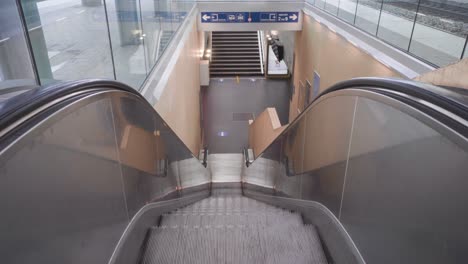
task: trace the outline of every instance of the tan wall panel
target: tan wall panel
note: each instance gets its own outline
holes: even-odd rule
[[[305,83],[306,78],[313,84],[314,71],[318,72],[321,78],[320,88],[320,92],[338,82],[357,77],[401,77],[398,73],[382,64],[375,59],[329,29],[308,16],[304,14],[303,23],[303,31],[296,33],[295,44],[295,53],[294,83],[296,90],[291,101],[289,121],[292,121],[298,114],[297,108],[304,104],[298,100],[298,89],[300,86],[299,80]]]
[[[174,68],[167,82],[167,84],[159,100],[154,106],[156,110],[162,117],[169,126],[181,139],[193,154],[197,156],[201,145],[200,106],[199,94],[200,90],[199,65],[200,44],[199,37],[197,30],[197,24],[193,22],[193,26]]]
[[[251,149],[253,149],[255,157],[256,157],[264,151],[281,133],[286,127],[286,126],[281,127],[281,125],[275,108],[268,108],[260,114],[249,126],[249,145]]]

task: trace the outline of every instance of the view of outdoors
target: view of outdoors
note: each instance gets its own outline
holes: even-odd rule
[[[99,78],[116,79],[137,88],[141,86],[147,75],[163,52],[168,43],[193,5],[192,1],[113,0],[20,0],[26,24],[26,28],[33,51],[33,56],[41,83],[45,84],[61,80],[71,80],[85,78]],[[33,68],[25,72],[9,73],[15,69],[15,64],[21,63],[23,69],[31,66],[22,27],[15,0],[7,0],[0,3],[0,21],[2,25],[0,29],[0,80],[12,79],[34,79]],[[14,52],[16,59],[7,61],[4,57],[12,56]],[[20,58],[20,62],[14,62]],[[29,84],[35,84],[30,80]]]
[[[306,0],[311,4],[330,13],[387,42],[409,53],[425,60],[437,66],[444,66],[467,56],[466,51],[463,56],[468,34],[468,1],[464,0],[314,0]]]
[[[102,78],[115,79],[136,87],[140,87],[151,70],[157,62],[170,40],[194,5],[194,1],[152,0],[20,0],[21,6],[14,0],[1,0],[0,5],[0,83],[0,88],[34,85],[39,78],[41,85],[57,81],[87,78]],[[355,26],[404,51],[436,66],[445,66],[468,56],[466,51],[468,31],[468,1],[464,0],[307,0],[307,2]]]

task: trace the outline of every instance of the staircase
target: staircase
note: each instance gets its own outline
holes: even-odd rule
[[[168,30],[170,31],[163,30],[165,31],[162,31],[159,44],[158,51],[158,55],[157,57],[161,56],[165,49],[168,45],[171,39],[171,38],[174,33],[174,31]]]
[[[208,198],[186,207],[165,215],[161,218],[159,226],[154,226],[150,231],[142,260],[142,264],[171,263],[201,263],[206,264],[213,263],[327,263],[315,226],[304,224],[300,215],[296,213],[277,208],[237,194],[216,194]]]
[[[212,32],[212,58],[210,66],[210,73],[211,77],[234,77],[238,76],[242,77],[259,76],[263,76],[261,69],[261,60],[259,52],[259,46],[258,35],[256,31],[251,31],[249,32]]]

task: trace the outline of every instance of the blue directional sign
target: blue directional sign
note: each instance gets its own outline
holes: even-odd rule
[[[201,12],[201,22],[204,23],[297,23],[299,19],[299,12]]]

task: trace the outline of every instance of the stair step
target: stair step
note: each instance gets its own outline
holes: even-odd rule
[[[245,59],[252,60],[250,61],[256,60],[260,61],[260,57],[257,53],[257,55],[253,55],[249,54],[251,55],[222,55],[212,56],[212,62],[218,61],[222,61],[228,59]]]
[[[211,65],[239,65],[243,64],[254,65],[258,64],[261,61],[257,60],[240,60],[236,61],[230,60],[226,60],[220,61],[222,60],[216,60],[218,61],[213,61],[212,60]]]
[[[242,43],[231,42],[227,43],[212,43],[212,46],[213,48],[218,47],[246,47],[257,48],[258,50],[258,44],[257,42],[253,43]]]
[[[212,38],[212,41],[228,41],[237,40],[254,41],[258,41],[258,37],[256,36],[224,36],[220,37],[216,37]]]
[[[251,69],[254,68],[260,70],[262,69],[254,63],[242,64],[236,64],[232,65],[228,64],[224,64],[220,63],[222,64],[214,64],[210,65],[210,69],[217,70],[215,69],[226,68],[232,69],[239,68],[247,68]]]
[[[212,53],[219,53],[224,52],[224,53],[232,51],[233,52],[240,52],[244,51],[249,52],[254,52],[259,53],[259,52],[258,48],[247,48],[243,47],[241,48],[237,47],[233,47],[225,48],[227,47],[224,47],[220,48],[213,48]]]
[[[219,31],[215,31],[211,34],[215,36],[232,35],[257,35],[259,34],[255,31],[243,31],[227,32]]]
[[[246,76],[261,76],[261,63],[258,42],[258,35],[256,31],[251,31],[247,32],[212,32],[212,58],[210,66],[210,72],[211,76],[235,76],[239,75]]]
[[[213,39],[212,41],[213,45],[214,43],[218,44],[229,43],[241,43],[254,44],[258,44],[258,39],[254,38],[250,39]]]
[[[254,55],[259,56],[259,52],[258,51],[248,50],[219,50],[215,52],[212,52],[212,56],[226,56],[230,55],[234,56],[239,55],[246,55],[250,56]]]

